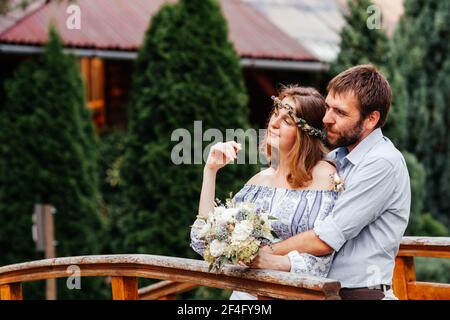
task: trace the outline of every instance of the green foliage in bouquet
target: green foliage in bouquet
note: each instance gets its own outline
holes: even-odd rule
[[[174,164],[171,158],[172,149],[181,141],[171,141],[171,136],[175,129],[185,128],[191,133],[192,147],[197,143],[204,147],[212,142],[201,142],[202,137],[194,136],[194,121],[201,120],[203,129],[216,128],[225,134],[226,128],[249,128],[246,94],[238,56],[228,38],[227,26],[217,1],[209,0],[181,0],[176,4],[163,6],[153,18],[136,61],[134,77],[132,102],[129,108],[129,134],[121,171],[126,209],[118,219],[121,243],[117,245],[116,252],[156,254],[186,257],[196,257],[190,246],[189,227],[197,212],[204,164]],[[225,197],[226,191],[239,189],[255,172],[254,165],[229,165],[218,172],[217,187],[217,197]],[[188,155],[191,160],[202,160]]]
[[[74,57],[62,53],[63,46],[55,28],[49,30],[49,41],[46,45],[44,54],[39,64],[25,64],[18,69],[13,78],[5,83],[6,103],[0,108],[0,219],[2,223],[0,230],[0,265],[16,263],[45,258],[42,253],[37,253],[31,232],[33,208],[35,203],[51,204],[56,208],[55,225],[56,252],[58,256],[72,256],[100,253],[103,226],[99,210],[100,196],[98,182],[98,167],[97,140],[90,113],[85,103],[83,84],[78,65]],[[99,281],[83,281],[81,290],[68,290],[64,279],[58,281],[58,298],[102,298]],[[24,298],[44,298],[45,291],[39,282],[24,285]]]

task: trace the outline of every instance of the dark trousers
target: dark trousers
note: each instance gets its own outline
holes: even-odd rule
[[[340,296],[342,300],[382,300],[385,296],[385,295],[382,289],[359,288],[342,288],[339,293]]]

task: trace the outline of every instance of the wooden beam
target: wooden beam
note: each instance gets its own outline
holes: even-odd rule
[[[415,281],[408,283],[408,298],[411,300],[448,300],[450,297],[450,284],[446,284],[426,282],[418,282]]]
[[[429,247],[422,246],[418,245],[402,245],[399,251],[397,256],[412,257],[416,256],[419,257],[442,258],[450,258],[450,248],[441,246]]]
[[[393,290],[395,295],[401,300],[409,300],[408,289],[408,283],[411,281],[415,281],[416,279],[414,264],[414,257],[396,257],[395,262],[395,266],[393,276]]]
[[[165,297],[188,291],[198,287],[198,285],[193,283],[188,283],[176,282],[165,280],[167,281],[161,281],[155,284],[142,288],[138,290],[140,300],[152,300],[161,299]]]
[[[45,231],[45,255],[46,259],[52,259],[56,257],[56,252],[54,242],[54,218],[53,213],[54,208],[50,205],[47,204],[42,207],[44,211]],[[46,300],[57,300],[57,294],[56,279],[46,279]]]
[[[0,285],[0,300],[21,300],[23,299],[22,292],[22,287],[21,283],[12,283],[10,284],[6,284]]]
[[[84,57],[80,59],[80,67],[83,80],[85,88],[84,88],[86,100],[89,101],[90,99],[89,94],[89,90],[91,83],[91,69],[90,58],[88,58]]]
[[[138,300],[138,285],[136,277],[112,277],[112,294],[113,300]]]

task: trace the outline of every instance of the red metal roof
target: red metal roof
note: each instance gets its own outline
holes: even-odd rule
[[[79,0],[75,3],[81,8],[81,30],[71,30],[66,27],[66,20],[69,15],[66,11],[69,5],[52,3],[42,5],[37,9],[23,17],[14,24],[0,33],[0,43],[28,45],[42,45],[47,40],[48,26],[52,19],[56,22],[60,33],[67,47],[130,51],[135,51],[139,48],[149,24],[149,18],[156,13],[162,4],[175,1],[171,0]],[[250,5],[238,0],[221,0],[221,6],[228,23],[230,37],[240,57],[253,58],[302,61],[316,61],[318,60],[294,39],[290,37],[268,20],[265,16]]]
[[[15,24],[20,19],[24,16],[35,10],[43,4],[46,0],[30,0],[28,5],[24,10],[20,5],[22,0],[9,0],[10,10],[6,13],[0,15],[0,34],[5,30]]]

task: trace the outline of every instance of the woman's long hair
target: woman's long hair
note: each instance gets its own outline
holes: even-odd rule
[[[325,158],[326,148],[320,138],[309,135],[297,127],[297,134],[294,146],[288,153],[289,169],[289,173],[286,178],[289,184],[293,188],[303,188],[308,186],[312,180],[312,170],[317,163]],[[305,87],[301,87],[297,85],[282,86],[278,96],[281,101],[286,97],[291,98],[295,103],[294,109],[297,116],[303,118],[310,126],[323,131],[323,124],[322,120],[326,112],[325,101],[321,94],[313,88]],[[266,129],[266,134],[262,146],[264,152],[268,161],[272,165],[273,163],[271,146],[267,142],[268,131]],[[269,116],[269,122],[273,112]]]

